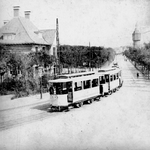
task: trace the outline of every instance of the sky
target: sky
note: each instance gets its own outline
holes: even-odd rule
[[[60,44],[81,45],[89,46],[89,41],[91,46],[97,46],[112,47],[125,46],[132,45],[132,34],[135,28],[136,23],[138,23],[138,27],[143,33],[150,30],[150,12],[149,14],[150,6],[150,0],[0,0],[0,27],[3,27],[3,20],[11,20],[13,17],[13,6],[20,6],[20,16],[24,17],[24,10],[31,10],[31,15],[30,19],[35,26],[39,29],[56,29],[56,17],[59,21],[59,32]],[[145,42],[144,36],[148,39],[146,36],[148,33],[143,35],[142,42]]]

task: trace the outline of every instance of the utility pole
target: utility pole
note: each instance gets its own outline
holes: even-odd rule
[[[57,65],[59,65],[59,74],[60,74],[60,48],[59,48],[59,25],[58,25],[58,18],[56,19],[56,46],[57,46],[57,54],[59,52],[58,56],[57,57],[58,57],[57,59],[58,59],[58,64]],[[59,57],[58,57],[59,56]]]
[[[41,66],[39,67],[38,68],[39,77],[40,83],[40,99],[42,99],[42,81],[43,71],[43,67]]]

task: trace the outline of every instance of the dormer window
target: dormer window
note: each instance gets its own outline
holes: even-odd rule
[[[38,38],[42,38],[42,33],[37,31],[33,32],[36,34],[37,34]]]
[[[3,40],[14,40],[15,36],[15,34],[13,33],[3,33]]]
[[[42,33],[39,32],[38,35],[39,38],[42,38]]]

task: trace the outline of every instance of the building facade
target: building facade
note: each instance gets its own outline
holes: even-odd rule
[[[14,12],[14,16],[12,20],[8,21],[4,20],[4,25],[1,29],[0,27],[0,45],[4,46],[6,49],[11,50],[15,52],[19,52],[28,53],[32,51],[37,51],[44,50],[50,55],[55,55],[53,56],[57,57],[56,36],[56,30],[54,29],[39,30],[30,20],[30,11],[25,11],[25,17],[23,17],[19,16],[19,6],[14,6],[13,8]]]

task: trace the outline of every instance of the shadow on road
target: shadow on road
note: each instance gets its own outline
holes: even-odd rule
[[[48,103],[44,104],[43,104],[36,106],[35,106],[30,109],[37,109],[43,111],[47,111],[47,110],[50,106],[50,104]]]

